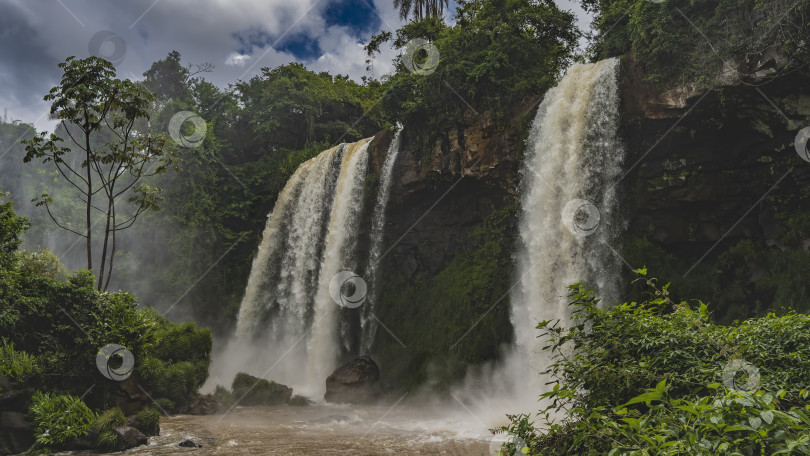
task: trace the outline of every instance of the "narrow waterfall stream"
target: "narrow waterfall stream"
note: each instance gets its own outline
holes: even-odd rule
[[[372,218],[371,245],[366,277],[369,282],[369,289],[368,302],[363,308],[361,347],[361,354],[368,354],[375,339],[377,326],[373,314],[376,301],[378,286],[377,280],[378,268],[382,253],[385,223],[385,212],[390,195],[393,177],[394,166],[400,151],[400,141],[402,129],[400,127],[395,134],[389,147],[379,178],[379,187]]]

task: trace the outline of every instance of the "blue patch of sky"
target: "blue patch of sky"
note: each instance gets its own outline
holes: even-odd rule
[[[380,29],[382,22],[374,9],[371,0],[333,0],[325,8],[322,13],[327,27],[336,26],[343,26],[359,41],[363,41]],[[319,45],[317,37],[310,36],[304,33],[297,33],[290,31],[280,42],[275,45],[276,50],[292,54],[297,59],[303,61],[310,61],[318,58],[324,53]],[[236,51],[244,55],[250,55],[254,53],[254,48],[262,48],[268,45],[272,45],[279,38],[260,29],[253,29],[232,34],[239,44]]]

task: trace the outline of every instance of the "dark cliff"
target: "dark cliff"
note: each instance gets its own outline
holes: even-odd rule
[[[381,322],[374,351],[378,359],[386,360],[381,370],[388,381],[403,386],[461,378],[469,364],[498,358],[500,345],[511,343],[512,335],[507,294],[513,280],[513,256],[517,231],[515,226],[519,196],[519,171],[524,142],[538,99],[534,98],[498,119],[490,112],[471,115],[465,119],[465,127],[443,133],[430,151],[418,150],[413,131],[404,130],[400,154],[395,167],[390,200],[386,212],[386,223],[376,315]],[[379,170],[391,140],[391,133],[381,133],[375,140],[372,155],[372,169]]]
[[[628,226],[624,251],[627,260],[635,267],[650,266],[650,274],[671,282],[679,298],[708,301],[717,318],[725,321],[753,316],[769,309],[809,310],[810,306],[810,186],[810,163],[800,158],[794,145],[798,131],[810,125],[810,73],[797,71],[776,79],[719,85],[704,91],[675,89],[662,93],[647,85],[628,57],[623,68],[622,87],[624,135],[628,147],[627,176],[623,183]]]

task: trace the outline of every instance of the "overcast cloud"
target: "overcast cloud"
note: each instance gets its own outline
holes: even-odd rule
[[[402,25],[391,0],[134,0],[127,1],[79,0],[0,0],[0,113],[7,108],[9,118],[34,123],[40,129],[51,129],[52,123],[47,120],[48,104],[41,99],[58,80],[60,72],[56,65],[72,54],[80,58],[90,55],[91,40],[100,32],[109,31],[100,48],[101,55],[107,57],[122,56],[116,66],[120,78],[141,79],[143,73],[155,61],[163,58],[172,50],[180,51],[184,64],[209,62],[215,65],[215,70],[204,77],[220,87],[259,74],[262,67],[272,67],[296,61],[313,70],[348,75],[356,80],[366,74],[363,47],[370,37],[381,30],[394,30]],[[394,51],[387,48],[374,64],[375,77],[389,72]],[[581,13],[575,0],[556,0],[562,8],[577,11],[582,19],[581,26],[587,26],[587,19]]]

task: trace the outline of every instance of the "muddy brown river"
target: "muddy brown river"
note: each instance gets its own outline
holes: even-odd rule
[[[187,415],[164,417],[161,422],[161,436],[150,437],[149,444],[125,452],[134,455],[172,455],[176,454],[215,455],[444,455],[485,456],[498,454],[489,448],[499,446],[481,420],[464,410],[451,412],[411,405],[364,406],[320,404],[303,407],[286,406],[237,408],[226,414],[206,416],[191,416]],[[177,445],[187,438],[203,446],[199,448],[184,448]],[[80,452],[66,452],[61,455],[89,455],[98,453]]]

